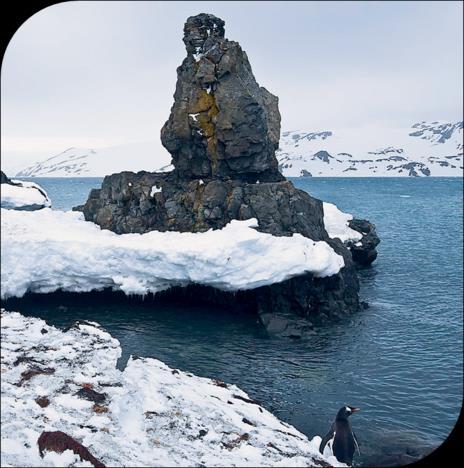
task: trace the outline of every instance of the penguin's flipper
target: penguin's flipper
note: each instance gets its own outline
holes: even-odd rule
[[[325,447],[328,442],[334,435],[334,424],[332,424],[328,432],[321,441],[321,443],[319,447],[319,451],[322,455]]]
[[[360,456],[360,451],[359,447],[358,440],[355,433],[354,432],[353,430],[352,432],[353,436],[358,453]]]

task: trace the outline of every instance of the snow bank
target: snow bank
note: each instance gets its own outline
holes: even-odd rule
[[[275,466],[341,466],[334,457],[324,458],[318,453],[319,437],[309,440],[292,426],[280,421],[234,385],[195,376],[187,372],[172,369],[156,359],[131,357],[124,372],[116,369],[116,362],[121,353],[119,342],[93,322],[77,323],[65,332],[49,326],[42,320],[2,310],[1,325],[1,425],[1,452],[2,466],[69,466],[77,460],[72,451],[62,453],[46,452],[43,460],[39,455],[37,440],[43,431],[63,431],[88,448],[91,454],[107,466]],[[91,389],[105,399],[97,405],[75,394]],[[42,407],[35,401],[41,397],[47,397],[49,404]],[[30,369],[36,369],[31,377]]]
[[[325,228],[330,238],[338,238],[343,242],[356,242],[362,239],[362,234],[350,228],[348,224],[353,218],[352,214],[345,213],[339,210],[336,205],[327,202],[323,202],[324,220]]]
[[[253,227],[258,225],[256,220],[232,221],[222,229],[200,233],[161,232],[155,231],[143,234],[116,234],[84,220],[82,213],[54,211],[45,209],[38,212],[25,212],[9,210],[1,210],[2,236],[1,251],[2,259],[1,292],[3,297],[21,296],[28,291],[45,293],[60,289],[77,292],[96,290],[108,287],[121,290],[128,294],[143,294],[160,291],[174,285],[193,283],[208,285],[224,290],[250,289],[279,282],[309,271],[319,277],[329,276],[337,273],[344,264],[343,260],[326,242],[316,242],[295,233],[292,237],[277,237],[256,231]]]
[[[2,183],[0,188],[1,196],[1,207],[6,209],[25,210],[29,211],[36,210],[51,206],[51,202],[43,188],[32,182],[27,182],[16,180],[11,181],[17,185]]]

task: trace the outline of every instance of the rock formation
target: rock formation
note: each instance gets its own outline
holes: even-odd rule
[[[184,28],[184,41],[187,51],[187,56],[177,71],[178,76],[171,115],[161,131],[161,141],[171,154],[177,172],[181,178],[201,178],[205,177],[224,178],[228,177],[251,181],[281,181],[284,177],[279,173],[275,151],[278,147],[280,131],[280,116],[278,108],[278,99],[256,83],[247,57],[238,43],[224,38],[224,21],[212,15],[201,14],[187,19]]]
[[[338,274],[328,278],[315,278],[309,273],[274,285],[235,294],[227,293],[193,285],[186,288],[173,288],[161,294],[165,296],[201,296],[211,302],[252,306],[258,313],[268,329],[297,337],[308,325],[307,321],[289,321],[288,317],[340,314],[358,307],[358,280],[352,255],[339,239],[330,239],[324,227],[322,202],[297,189],[279,173],[275,151],[278,147],[280,131],[280,117],[277,98],[256,82],[246,55],[238,43],[224,38],[224,21],[212,15],[200,14],[187,19],[184,29],[184,41],[188,54],[177,71],[178,77],[171,115],[161,131],[161,140],[172,156],[175,169],[171,173],[125,172],[105,177],[101,189],[92,190],[85,205],[75,208],[83,211],[86,219],[118,233],[176,230],[195,232],[221,228],[231,220],[258,218],[259,230],[278,236],[288,236],[299,233],[316,241],[325,241],[345,260],[345,266]],[[377,255],[366,252],[361,263],[367,263]],[[364,225],[358,226],[353,219],[353,230],[365,229]],[[376,243],[368,242],[365,246],[369,249]],[[371,224],[371,238],[376,235]]]
[[[51,202],[45,190],[37,184],[32,182],[14,181],[8,178],[4,172],[0,170],[1,196],[1,208],[28,211],[32,211],[39,210],[46,207],[51,207]]]
[[[0,171],[0,184],[12,184],[11,179],[9,179],[3,171]]]

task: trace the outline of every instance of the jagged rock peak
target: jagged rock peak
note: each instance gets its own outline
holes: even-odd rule
[[[3,184],[11,184],[11,181],[6,175],[3,171],[0,171],[0,183]]]
[[[212,15],[203,13],[186,19],[183,40],[187,49],[187,56],[177,70],[177,82],[170,116],[161,131],[161,142],[172,156],[176,174],[182,179],[201,179],[206,178],[239,179],[250,182],[263,181],[280,181],[284,179],[279,172],[275,155],[280,135],[280,114],[278,108],[278,98],[257,83],[246,54],[238,43],[224,38],[224,21]]]
[[[224,38],[224,32],[225,34],[224,26],[225,22],[221,19],[211,14],[202,13],[188,18],[184,26],[184,36],[183,40],[186,46],[187,51],[189,54],[202,52],[206,40],[211,37],[218,38]]]

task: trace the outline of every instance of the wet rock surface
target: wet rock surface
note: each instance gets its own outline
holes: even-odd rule
[[[307,318],[319,313],[331,316],[348,312],[359,307],[358,294],[359,287],[354,260],[366,264],[376,259],[370,248],[375,244],[373,227],[369,239],[351,252],[339,239],[330,239],[324,227],[322,202],[303,191],[297,189],[279,173],[275,150],[279,147],[280,117],[277,98],[255,81],[247,56],[238,43],[224,38],[224,21],[212,15],[201,14],[187,19],[183,38],[188,54],[177,71],[177,84],[170,116],[161,131],[161,140],[172,156],[174,169],[171,173],[125,172],[105,177],[101,189],[92,190],[85,205],[74,208],[84,213],[85,219],[117,233],[142,233],[154,230],[165,231],[198,232],[222,228],[233,219],[243,220],[256,217],[259,224],[258,230],[278,236],[290,236],[297,233],[317,241],[325,241],[344,259],[345,265],[338,274],[327,278],[315,278],[310,273],[270,286],[232,294],[194,285],[163,291],[164,296],[196,296],[200,293],[212,303],[225,303],[249,307],[259,314],[264,314],[261,322],[270,329],[289,336],[302,336],[309,326],[299,320],[291,321],[296,316]]]
[[[380,241],[380,240],[376,232],[375,225],[366,220],[358,219],[353,219],[349,221],[349,227],[356,231],[361,233],[363,236],[360,242],[350,246],[350,249],[354,262],[362,266],[368,266],[376,259],[378,254],[376,248]]]

